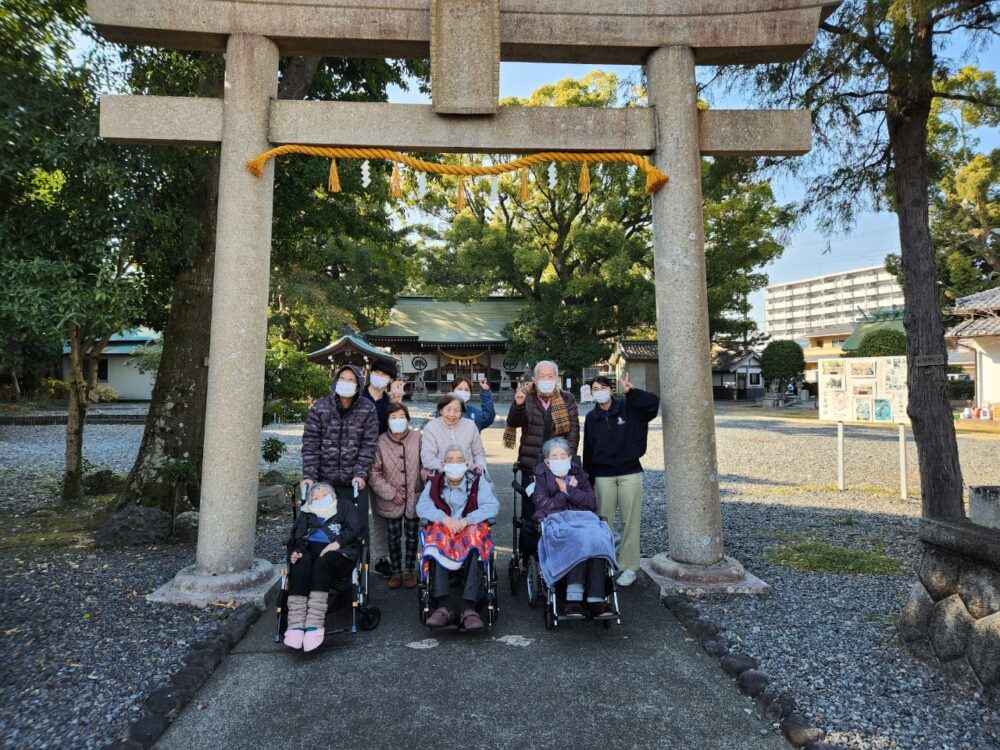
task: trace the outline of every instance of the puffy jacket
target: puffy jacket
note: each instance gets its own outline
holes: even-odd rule
[[[303,478],[316,480],[342,486],[349,485],[355,476],[367,480],[374,457],[376,443],[378,436],[378,419],[375,405],[369,400],[357,394],[342,414],[339,408],[339,399],[334,390],[337,379],[344,369],[350,369],[363,385],[361,371],[353,365],[346,365],[338,370],[331,385],[331,394],[316,401],[310,408],[303,432],[302,455]]]
[[[528,393],[524,404],[512,403],[506,422],[507,426],[520,428],[521,432],[518,447],[518,466],[523,470],[531,471],[535,467],[544,442],[552,437],[551,430],[551,419],[539,400],[536,393],[533,391]],[[578,406],[574,396],[568,391],[562,389],[561,394],[566,404],[569,418],[569,432],[564,436],[570,444],[572,453],[577,453],[579,447],[580,429]]]
[[[645,454],[647,447],[648,423],[657,416],[659,408],[659,396],[633,387],[624,398],[615,399],[606,410],[597,405],[586,415],[584,431],[583,468],[591,478],[641,473],[642,469],[639,459]]]
[[[315,514],[308,512],[299,512],[287,544],[290,552],[295,551],[304,552],[308,547],[308,538],[315,530],[323,529],[330,541],[339,543],[341,554],[352,560],[356,560],[358,555],[357,539],[362,530],[358,512],[354,505],[348,501],[338,501],[337,512],[325,521]]]
[[[401,441],[395,441],[389,432],[383,433],[377,441],[375,456],[370,472],[369,483],[375,497],[375,511],[384,518],[398,518],[405,513],[407,518],[415,518],[416,503],[422,490],[420,450],[421,446],[421,432],[408,428]],[[394,502],[397,490],[403,490],[404,502],[398,505]]]
[[[543,461],[534,468],[535,485],[533,495],[536,510],[534,516],[535,520],[540,520],[551,514],[568,510],[589,511],[597,512],[597,501],[595,492],[586,474],[575,461],[571,465],[569,473],[566,478],[567,492],[560,491],[554,474]],[[575,477],[578,483],[575,487],[569,484],[569,477]]]

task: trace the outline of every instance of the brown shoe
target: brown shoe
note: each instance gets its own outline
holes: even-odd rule
[[[407,589],[412,589],[416,587],[417,583],[417,578],[416,574],[412,571],[407,571],[403,574],[402,581],[403,586]]]
[[[388,589],[397,589],[401,586],[402,580],[401,573],[393,573],[390,577],[388,583]]]
[[[474,610],[469,609],[462,613],[461,619],[462,629],[468,631],[476,631],[483,630],[485,626],[479,614]]]
[[[439,607],[426,621],[426,626],[433,628],[442,628],[452,624],[455,620],[455,613],[443,607]]]

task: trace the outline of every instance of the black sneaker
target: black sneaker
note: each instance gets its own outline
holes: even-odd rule
[[[385,579],[389,579],[393,572],[392,567],[388,560],[384,558],[377,560],[372,569],[376,574]]]

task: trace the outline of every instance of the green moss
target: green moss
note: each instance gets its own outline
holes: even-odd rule
[[[880,550],[872,552],[860,551],[849,548],[816,541],[788,542],[781,546],[766,550],[764,556],[769,562],[804,572],[820,573],[887,575],[899,573],[902,569],[902,562],[880,554]]]
[[[89,546],[92,542],[90,535],[82,530],[58,529],[49,528],[44,530],[30,531],[0,537],[0,549],[5,549],[30,547]]]

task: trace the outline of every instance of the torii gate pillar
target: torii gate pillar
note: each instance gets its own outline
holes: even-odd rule
[[[671,177],[669,183],[652,196],[655,286],[669,551],[641,561],[644,571],[660,584],[662,591],[717,591],[755,593],[767,591],[767,585],[747,572],[737,561],[724,556],[714,419],[705,258],[698,109],[694,51],[684,46],[658,48],[649,57],[646,64],[649,101],[654,111],[655,163]]]
[[[274,167],[270,162],[259,180],[245,169],[246,160],[269,148],[268,133],[271,103],[278,95],[279,47],[263,36],[236,32],[227,38],[214,275],[205,431],[206,445],[203,460],[196,561],[148,598],[155,601],[194,603],[230,599],[261,602],[278,577],[277,569],[269,561],[254,558],[261,423],[259,406],[264,396],[264,352],[266,347]]]

